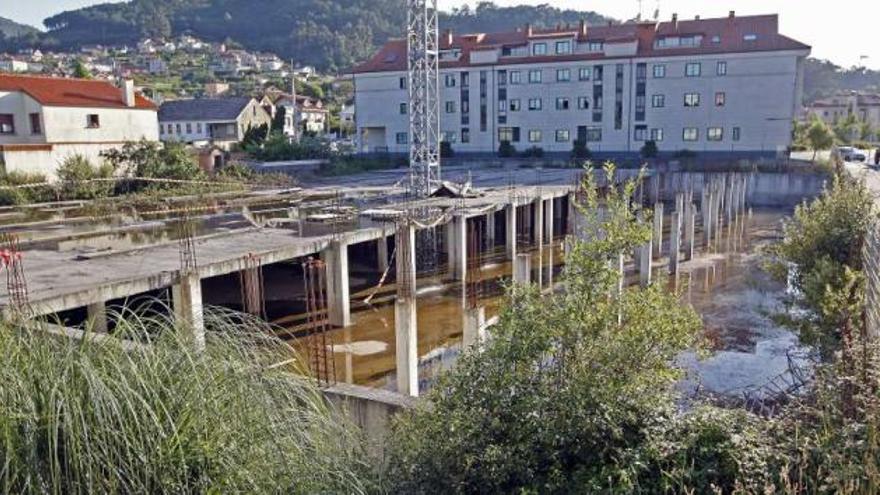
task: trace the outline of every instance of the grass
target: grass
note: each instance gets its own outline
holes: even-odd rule
[[[212,309],[205,314],[210,330],[205,353],[190,352],[171,322],[162,316],[142,316],[130,311],[118,316],[117,337],[150,343],[129,351],[114,342],[74,341],[49,336],[38,329],[14,328],[7,324],[0,329],[0,483],[1,493],[363,493],[370,490],[371,468],[358,432],[330,410],[310,380],[297,375],[293,349],[266,334],[264,322]]]

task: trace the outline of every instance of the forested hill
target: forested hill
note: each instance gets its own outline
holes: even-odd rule
[[[38,32],[38,30],[31,26],[20,24],[8,19],[0,17],[0,37],[4,36],[7,37],[16,37]]]
[[[808,102],[843,91],[853,90],[858,91],[880,92],[880,71],[875,71],[860,67],[845,69],[826,60],[808,59],[805,68],[804,98]]]
[[[130,44],[146,36],[157,37],[187,33],[209,41],[234,40],[248,49],[271,51],[281,56],[325,69],[345,69],[370,56],[378,46],[393,37],[402,37],[405,24],[404,0],[131,0],[124,3],[98,5],[56,15],[43,21],[48,30],[39,43],[56,48],[73,48],[85,44]],[[583,18],[592,24],[605,23],[607,19],[595,13],[559,9],[545,5],[533,6],[499,7],[489,2],[482,2],[475,8],[442,13],[440,20],[441,29],[450,28],[458,32],[507,30],[529,22],[536,26],[546,26],[561,23],[576,23]]]

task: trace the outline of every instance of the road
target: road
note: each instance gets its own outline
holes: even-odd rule
[[[848,172],[855,177],[862,178],[865,180],[867,186],[872,193],[876,201],[880,201],[880,170],[870,167],[866,164],[853,162],[847,162],[845,166]]]

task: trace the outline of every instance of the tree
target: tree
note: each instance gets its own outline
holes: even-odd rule
[[[591,155],[591,152],[588,147],[586,140],[582,139],[577,139],[573,142],[572,155],[572,159],[576,161],[581,161],[589,159]]]
[[[830,149],[834,143],[834,135],[827,125],[820,118],[814,118],[806,132],[806,139],[810,149],[814,151],[812,161],[815,162],[818,151]]]
[[[635,183],[605,189],[603,216],[596,213],[600,200],[590,171],[585,183],[585,201],[577,207],[588,223],[587,232],[604,232],[588,241],[572,239],[563,279],[566,291],[542,296],[535,287],[516,286],[509,288],[508,299],[482,351],[470,348],[427,396],[430,405],[403,416],[393,432],[389,479],[397,480],[399,493],[525,493],[638,491],[638,477],[644,473],[638,450],[649,442],[651,430],[673,419],[674,405],[669,388],[678,375],[671,363],[681,351],[695,344],[700,319],[660,282],[647,289],[619,289],[620,275],[616,267],[620,255],[647,241],[651,227],[637,220],[639,212],[628,207]]]
[[[656,141],[652,140],[647,140],[639,152],[643,158],[656,158],[659,152],[658,147]]]
[[[273,118],[271,128],[272,131],[276,131],[283,132],[285,128],[286,112],[287,111],[285,106],[277,106],[275,115]]]
[[[89,70],[82,61],[81,59],[76,59],[74,63],[73,69],[73,73],[74,77],[84,79],[91,79],[93,76]]]
[[[117,172],[131,177],[148,178],[159,178],[181,180],[192,180],[197,179],[201,176],[201,172],[194,158],[183,144],[170,142],[163,145],[158,143],[142,140],[143,141],[125,143],[121,149],[112,149],[101,154],[114,168]]]

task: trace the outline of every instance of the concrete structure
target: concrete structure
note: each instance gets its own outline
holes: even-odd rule
[[[271,115],[252,98],[245,97],[241,98],[210,98],[166,101],[159,110],[159,136],[162,141],[181,142],[198,146],[214,145],[227,150],[244,138],[248,129],[264,125],[271,126]]]
[[[737,17],[732,11],[729,17],[712,19],[633,23],[540,30],[529,27],[504,33],[443,34],[440,41],[441,136],[457,153],[494,154],[504,140],[521,150],[535,146],[549,153],[570,154],[575,139],[583,139],[594,153],[636,154],[648,139],[656,141],[662,153],[686,149],[698,152],[772,155],[791,144],[791,124],[800,108],[804,60],[811,47],[779,34],[777,15]],[[358,142],[361,152],[407,152],[410,138],[405,42],[396,40],[386,44],[372,59],[354,69]]]
[[[156,107],[147,99],[136,93],[132,81],[126,81],[123,88],[118,88],[104,81],[26,76],[0,75],[0,165],[6,173],[14,171],[44,174],[52,179],[59,165],[69,156],[80,155],[97,165],[103,161],[101,152],[119,148],[127,141],[158,141]]]

